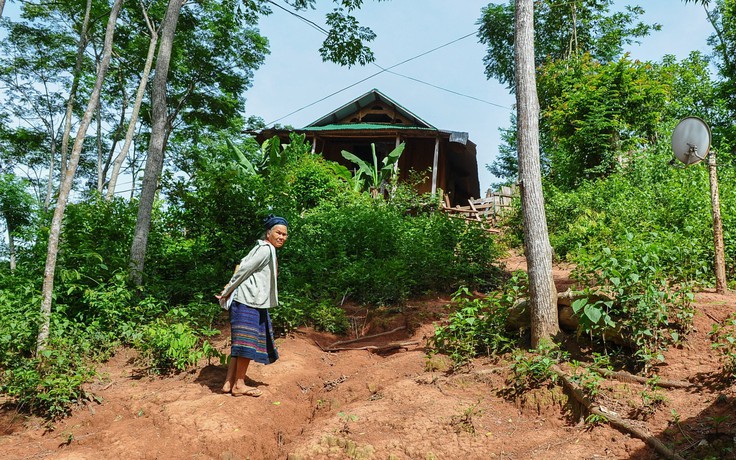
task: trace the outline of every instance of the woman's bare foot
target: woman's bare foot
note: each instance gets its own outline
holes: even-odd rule
[[[245,396],[258,397],[263,394],[261,390],[255,387],[243,386],[237,386],[231,389],[231,394],[234,396]]]
[[[230,381],[226,381],[222,388],[222,392],[224,393],[228,393],[231,392],[231,383]]]

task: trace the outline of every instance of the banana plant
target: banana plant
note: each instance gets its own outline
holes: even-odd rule
[[[278,137],[265,140],[261,146],[256,163],[251,162],[235,143],[229,138],[226,139],[231,158],[236,166],[247,175],[267,175],[270,169],[278,168],[283,166],[286,160],[285,150],[289,144],[282,145]]]
[[[344,158],[356,164],[358,168],[355,174],[355,180],[362,190],[368,190],[374,198],[378,197],[384,190],[386,185],[395,173],[393,165],[397,164],[405,148],[405,143],[400,144],[382,159],[380,167],[378,161],[376,153],[375,144],[371,143],[373,161],[372,165],[348,151],[343,150],[341,153]]]
[[[226,141],[232,158],[236,166],[247,175],[256,175],[257,173],[256,169],[254,166],[237,146],[234,144],[230,138],[227,138]]]

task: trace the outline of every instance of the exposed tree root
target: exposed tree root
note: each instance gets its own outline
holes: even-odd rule
[[[624,382],[646,384],[650,381],[650,379],[636,375],[623,371],[613,371],[608,369],[596,367],[590,367],[590,369],[599,373],[604,377]],[[662,388],[690,388],[697,385],[690,382],[674,380],[658,380],[655,385]],[[488,369],[481,369],[468,372],[472,375],[482,375],[494,373],[497,373],[502,370],[507,370],[511,367],[507,365]]]
[[[622,371],[614,371],[604,368],[592,367],[591,369],[601,374],[605,377],[614,379],[625,382],[647,384],[650,380],[650,379]],[[686,381],[666,380],[656,380],[656,386],[663,388],[689,388],[695,385],[694,384]]]
[[[551,368],[560,378],[565,386],[580,404],[584,406],[588,412],[605,418],[611,426],[623,432],[639,438],[655,450],[658,454],[667,459],[674,460],[683,460],[685,459],[670,449],[663,443],[654,437],[645,430],[634,425],[629,420],[619,417],[618,415],[593,404],[584,394],[579,388],[559,366],[553,365]]]

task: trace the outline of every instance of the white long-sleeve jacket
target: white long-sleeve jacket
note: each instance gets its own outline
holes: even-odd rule
[[[278,305],[277,267],[276,250],[268,241],[259,240],[255,247],[242,259],[238,267],[223,291],[221,303],[234,293],[234,300],[254,308],[270,308]]]

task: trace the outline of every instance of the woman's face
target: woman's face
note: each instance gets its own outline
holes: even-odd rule
[[[266,237],[267,241],[272,244],[276,248],[281,248],[284,244],[288,236],[288,231],[286,226],[282,225],[275,225],[267,232]]]

